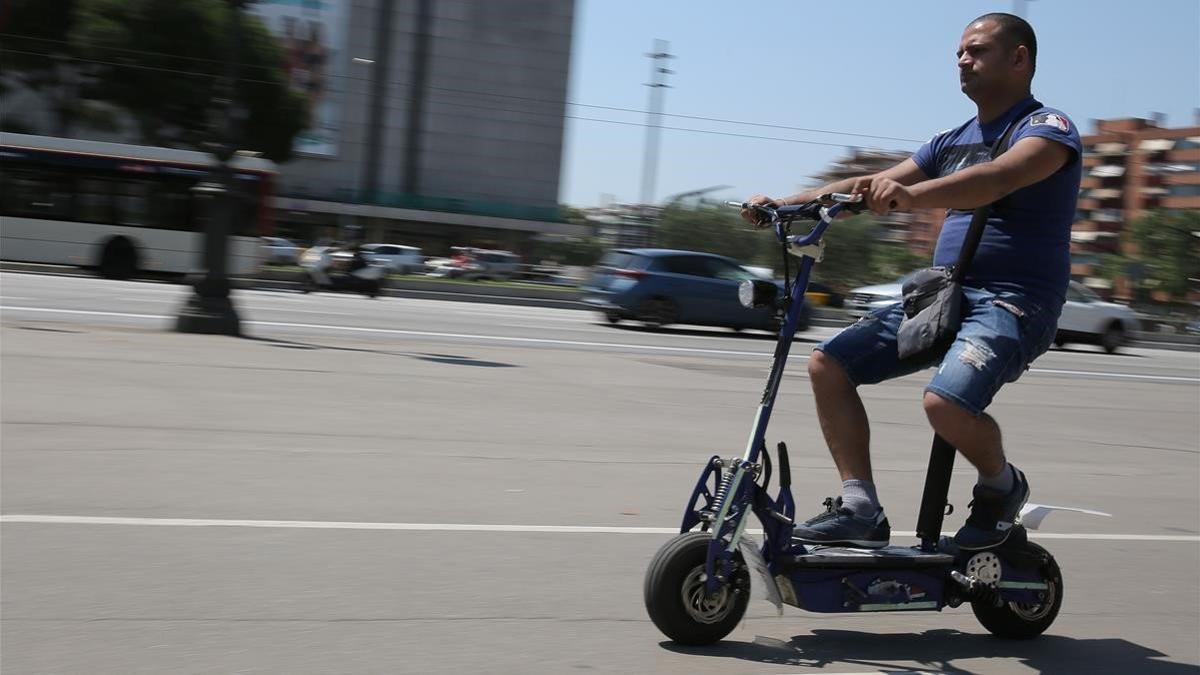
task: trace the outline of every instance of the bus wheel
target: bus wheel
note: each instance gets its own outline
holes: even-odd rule
[[[99,272],[104,278],[121,280],[128,279],[134,275],[138,268],[138,253],[135,245],[127,237],[114,237],[107,242],[103,249],[99,263]]]

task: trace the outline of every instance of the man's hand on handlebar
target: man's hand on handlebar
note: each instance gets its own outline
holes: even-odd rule
[[[760,210],[753,208],[743,208],[740,213],[741,217],[747,222],[757,229],[762,229],[767,227],[771,224]],[[784,204],[765,195],[757,194],[748,199],[745,203],[748,207],[763,206],[771,208],[778,208]]]
[[[862,194],[870,211],[877,215],[885,215],[893,211],[906,211],[911,209],[913,198],[908,187],[892,179],[875,176],[857,179],[852,189],[852,194]]]

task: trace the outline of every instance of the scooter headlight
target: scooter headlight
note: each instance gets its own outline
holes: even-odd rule
[[[774,282],[764,280],[743,280],[739,285],[738,292],[739,301],[744,307],[751,308],[769,306],[774,306],[778,292],[778,288]]]

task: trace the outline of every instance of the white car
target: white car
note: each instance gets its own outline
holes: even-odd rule
[[[1067,291],[1066,298],[1058,324],[1055,344],[1061,347],[1068,342],[1098,344],[1108,353],[1112,353],[1128,342],[1130,335],[1140,327],[1140,322],[1134,311],[1127,306],[1104,301],[1090,289],[1079,283],[1071,281]]]
[[[424,258],[420,248],[411,246],[378,243],[376,244],[364,244],[362,248],[367,257],[374,262],[385,265],[393,272],[403,274],[415,273],[424,270]]]
[[[263,236],[261,240],[262,260],[264,264],[284,264],[293,265],[297,263],[299,252],[299,248],[292,242],[282,237]]]

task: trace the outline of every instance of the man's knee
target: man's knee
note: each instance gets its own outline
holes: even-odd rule
[[[841,386],[852,386],[849,377],[837,360],[829,356],[820,350],[814,350],[808,362],[808,373],[814,389]]]
[[[946,425],[967,421],[974,416],[961,405],[934,392],[926,391],[923,398],[923,408],[931,425],[936,429]]]

